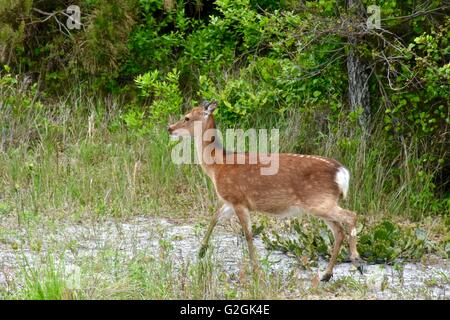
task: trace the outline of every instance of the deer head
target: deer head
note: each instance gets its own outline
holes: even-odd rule
[[[189,113],[185,114],[184,119],[179,121],[174,124],[168,126],[168,131],[170,135],[178,137],[181,136],[194,136],[194,130],[195,124],[201,124],[202,131],[206,128],[209,120],[212,119],[211,115],[217,107],[218,103],[215,101],[210,102],[206,101],[203,101],[200,106],[193,108]]]

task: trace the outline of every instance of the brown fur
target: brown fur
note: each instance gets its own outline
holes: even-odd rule
[[[204,254],[212,231],[220,216],[225,210],[233,210],[237,215],[241,223],[248,243],[250,256],[255,267],[257,267],[255,251],[253,247],[249,211],[258,211],[278,216],[283,216],[292,212],[304,211],[323,218],[332,231],[335,238],[335,245],[326,271],[322,280],[326,281],[330,279],[344,236],[344,225],[350,230],[354,230],[356,222],[356,214],[338,207],[338,202],[342,194],[335,180],[337,171],[343,166],[337,161],[333,159],[317,156],[290,154],[279,154],[279,171],[273,175],[260,175],[260,168],[266,165],[261,163],[249,164],[249,154],[245,154],[246,164],[224,163],[218,163],[208,164],[201,162],[203,169],[213,181],[217,194],[225,204],[213,217],[199,254]],[[201,121],[203,130],[215,128],[214,117],[206,111],[204,107],[197,107],[187,114],[184,119],[170,126],[167,130],[172,134],[182,132],[178,129],[186,129],[189,135],[194,136],[193,121]],[[351,259],[355,264],[359,264],[359,256],[356,249],[356,235],[349,236]],[[203,141],[201,137],[194,137],[197,142],[197,148],[202,150],[215,141]],[[219,147],[215,151],[224,154],[227,152]],[[212,152],[210,161],[218,155]],[[214,112],[215,106],[209,111]],[[237,155],[233,154],[234,160]]]

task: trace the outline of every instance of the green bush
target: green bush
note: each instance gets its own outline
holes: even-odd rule
[[[362,258],[370,263],[386,263],[390,264],[402,261],[419,261],[425,254],[434,253],[446,257],[448,253],[448,239],[441,239],[435,242],[429,238],[429,233],[425,228],[416,226],[402,226],[386,220],[372,225],[362,227],[358,235],[358,250]],[[329,258],[329,251],[334,243],[332,234],[324,223],[314,219],[306,225],[298,219],[294,219],[290,225],[290,234],[282,234],[274,230],[264,230],[261,238],[269,250],[279,250],[297,257],[301,265],[306,266],[314,265],[319,257]],[[347,260],[348,250],[344,244],[339,257],[340,261]]]
[[[32,8],[55,14],[62,22],[66,18],[59,12],[68,6],[69,2],[12,0],[0,4],[0,63],[10,65],[10,70],[2,70],[1,101],[19,117],[25,118],[24,109],[41,109],[53,100],[62,98],[72,101],[71,92],[77,91],[109,101],[118,96],[123,103],[116,105],[115,116],[107,126],[113,132],[123,124],[139,136],[150,134],[155,127],[166,123],[170,115],[179,115],[204,98],[218,100],[217,121],[223,127],[277,127],[282,129],[282,151],[322,154],[336,158],[351,168],[358,194],[350,198],[350,205],[354,210],[395,214],[402,213],[416,220],[428,215],[441,215],[449,212],[449,123],[448,100],[450,83],[448,57],[450,20],[446,17],[439,1],[422,2],[385,0],[379,2],[383,16],[383,27],[389,32],[360,30],[365,18],[357,16],[341,2],[330,1],[282,2],[273,1],[229,0],[185,2],[175,0],[169,8],[162,0],[82,0],[70,2],[81,7],[83,29],[65,34],[54,18],[43,21],[46,17]],[[363,109],[349,110],[348,93],[347,56],[351,48],[370,66],[369,88],[372,118],[367,128],[361,128],[357,120]],[[38,132],[53,128],[45,113],[38,111]],[[347,36],[356,30],[359,44],[353,49]],[[5,128],[11,128],[16,123],[5,116]],[[426,5],[428,12],[425,16],[419,9]],[[58,129],[54,129],[52,139],[59,137]],[[348,24],[350,16],[355,19],[356,23]],[[74,100],[72,108],[81,108]],[[29,137],[41,137],[30,132]],[[361,1],[367,6],[371,1]]]
[[[175,69],[165,75],[164,79],[160,79],[160,75],[157,69],[136,78],[136,84],[140,90],[140,95],[145,98],[149,99],[151,103],[149,107],[148,114],[147,126],[151,126],[162,123],[167,123],[169,114],[170,115],[178,114],[183,101],[182,95],[178,85],[179,79],[179,72]],[[136,110],[132,113],[136,115]],[[142,112],[139,117],[143,116]],[[126,115],[126,119],[130,117]]]

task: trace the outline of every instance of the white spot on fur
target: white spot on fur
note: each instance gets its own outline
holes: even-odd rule
[[[356,228],[352,228],[350,235],[353,237],[356,237],[357,236],[357,232]]]
[[[349,185],[350,175],[348,170],[344,167],[340,167],[337,172],[336,175],[335,180],[338,185],[339,188],[342,193],[344,200],[347,196]]]
[[[231,217],[235,214],[235,210],[234,209],[231,205],[227,204],[225,204],[221,207],[220,212],[221,210],[220,214],[219,219],[227,220],[231,219]]]
[[[331,163],[329,161],[323,158],[312,156],[311,157],[311,158],[324,162],[328,164]]]
[[[290,153],[286,155],[288,155],[296,157],[307,158],[313,159],[324,162],[328,164],[332,163],[328,160],[321,157],[309,155],[296,154],[292,154]]]

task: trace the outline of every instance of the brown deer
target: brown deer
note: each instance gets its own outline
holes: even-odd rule
[[[279,166],[276,174],[270,175],[262,175],[260,169],[266,165],[261,162],[238,164],[233,161],[215,161],[218,156],[230,155],[214,137],[206,138],[194,130],[194,123],[201,124],[202,132],[216,128],[213,113],[217,106],[217,102],[208,102],[204,101],[201,106],[192,109],[183,119],[168,127],[169,133],[173,136],[189,136],[194,137],[198,158],[203,169],[213,182],[217,195],[224,204],[214,215],[210,223],[198,256],[203,257],[207,249],[211,234],[220,217],[236,214],[243,229],[248,246],[249,254],[254,269],[258,268],[257,259],[254,246],[249,211],[257,211],[281,217],[302,212],[307,212],[323,219],[331,230],[334,236],[334,247],[322,281],[328,281],[332,276],[334,267],[345,235],[343,227],[348,227],[350,256],[352,263],[362,272],[362,262],[357,251],[356,224],[356,214],[337,205],[341,197],[346,198],[349,185],[349,171],[336,160],[319,156],[282,153],[278,155]],[[213,151],[209,153],[202,152],[208,147]],[[246,160],[250,154],[245,153]],[[231,155],[238,156],[237,152]]]

